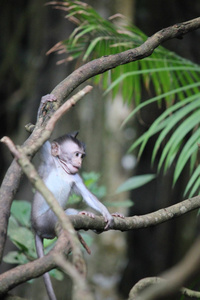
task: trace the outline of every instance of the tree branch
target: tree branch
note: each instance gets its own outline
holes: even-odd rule
[[[145,228],[157,225],[168,221],[177,217],[179,217],[196,209],[200,208],[200,195],[192,198],[188,199],[174,205],[159,210],[151,213],[140,216],[127,217],[123,219],[118,217],[114,217],[114,224],[112,229],[117,230],[126,231],[136,229]],[[75,229],[78,230],[82,229],[86,230],[91,229],[99,231],[103,231],[105,224],[102,217],[95,217],[95,224],[91,218],[84,216],[78,215],[76,216],[69,216],[70,219]]]

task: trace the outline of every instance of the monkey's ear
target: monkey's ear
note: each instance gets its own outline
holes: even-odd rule
[[[51,147],[51,154],[54,156],[59,156],[60,154],[60,147],[58,143],[56,142],[52,142]]]
[[[71,133],[70,134],[71,137],[76,138],[79,132],[80,131],[75,131]]]

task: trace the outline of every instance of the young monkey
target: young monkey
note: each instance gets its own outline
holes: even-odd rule
[[[48,188],[53,194],[63,209],[65,209],[69,196],[73,192],[82,196],[83,200],[92,208],[104,216],[106,224],[105,229],[111,228],[113,223],[113,217],[106,208],[85,186],[78,172],[81,167],[83,159],[85,155],[85,145],[77,139],[77,133],[72,134],[67,134],[58,138],[51,143],[48,141],[44,144],[41,150],[41,163],[39,167],[39,173]],[[32,226],[35,232],[35,240],[38,257],[42,257],[44,255],[43,248],[43,238],[51,239],[55,237],[55,226],[57,221],[57,217],[46,202],[42,195],[36,191],[33,201],[31,219],[32,217]],[[47,291],[50,300],[56,300],[56,299],[48,272],[43,275]],[[93,218],[95,218],[94,214],[85,211],[79,212],[74,209],[67,209],[65,211],[67,215],[74,214],[85,214]],[[47,95],[42,98],[42,103],[49,101],[55,101],[56,99],[51,97],[53,95]],[[112,215],[123,217],[122,215],[116,213]]]
[[[78,172],[81,167],[83,158],[85,155],[85,147],[83,143],[79,141],[76,137],[78,133],[74,134],[67,134],[58,138],[51,143],[48,141],[44,144],[41,150],[41,163],[39,169],[39,173],[46,185],[53,194],[61,206],[65,208],[69,197],[72,192],[81,195],[83,199],[89,206],[103,215],[106,225],[105,229],[108,229],[112,226],[113,218],[107,209],[85,186]],[[37,235],[43,238],[55,238],[55,225],[57,221],[57,218],[43,197],[39,192],[36,192],[34,198],[32,208],[32,225]],[[65,214],[86,214],[89,216],[94,218],[93,214],[89,212],[79,212],[74,209],[67,209]]]

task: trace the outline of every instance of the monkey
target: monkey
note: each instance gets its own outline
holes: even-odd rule
[[[81,195],[83,199],[89,206],[103,215],[106,223],[105,229],[112,227],[113,221],[113,217],[106,208],[85,186],[81,177],[78,172],[81,167],[83,159],[85,155],[85,145],[77,139],[77,133],[72,134],[67,134],[58,138],[51,143],[48,141],[44,144],[41,150],[41,158],[42,162],[38,170],[46,185],[53,194],[61,206],[65,208],[69,197],[72,192]],[[55,226],[57,221],[57,217],[47,204],[45,200],[39,192],[36,192],[34,196],[31,216],[32,222],[32,226],[35,232],[35,237],[36,249],[38,257],[42,257],[44,255],[43,250],[43,238],[51,239],[55,237]],[[56,300],[50,279],[49,274],[45,272],[44,277],[45,284],[50,300]],[[90,212],[79,212],[74,209],[70,208],[65,211],[67,215],[78,214],[84,214],[94,218],[94,214]]]
[[[40,151],[41,161],[38,171],[46,185],[53,194],[63,209],[65,209],[69,196],[73,193],[79,194],[88,205],[93,209],[103,215],[104,219],[106,223],[105,230],[112,228],[113,222],[113,216],[125,217],[117,213],[111,215],[107,209],[86,187],[81,177],[78,173],[82,165],[83,158],[85,157],[85,144],[78,139],[77,138],[78,132],[66,134],[56,139],[51,143],[49,141],[45,142]],[[35,239],[36,251],[39,258],[44,256],[43,245],[43,238],[52,239],[56,236],[55,227],[57,220],[56,216],[40,193],[36,191],[33,200],[31,215],[31,219],[32,227],[35,233]],[[56,298],[51,282],[49,274],[45,273],[43,276],[47,292],[50,300],[56,300]],[[87,215],[92,218],[96,218],[93,213],[84,211],[80,212],[71,208],[65,210],[66,215],[82,214]],[[41,105],[43,105],[48,101],[56,101],[56,97],[51,94],[43,96],[39,110],[41,109]]]
[[[108,229],[113,224],[113,218],[106,208],[85,186],[78,172],[81,167],[83,159],[85,155],[85,145],[76,138],[77,132],[73,134],[67,134],[58,138],[51,143],[48,140],[43,146],[41,152],[41,158],[42,162],[39,168],[39,173],[46,185],[53,194],[61,206],[65,208],[69,197],[72,192],[81,195],[84,200],[89,206],[103,215],[106,223],[105,229]],[[49,238],[51,239],[55,237],[55,226],[57,219],[55,215],[39,192],[36,192],[34,198],[32,208],[32,222],[33,228],[37,234],[43,238]],[[70,215],[73,214],[77,214],[76,210],[70,208],[66,210],[66,214]],[[91,217],[95,217],[92,213],[83,211],[78,214],[86,214]]]

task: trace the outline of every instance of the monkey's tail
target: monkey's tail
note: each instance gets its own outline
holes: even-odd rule
[[[46,289],[48,295],[50,300],[57,300],[54,292],[50,277],[49,273],[45,273],[44,275],[43,273],[43,277]],[[44,256],[43,245],[43,240],[39,235],[35,234],[35,241],[37,254],[39,258],[43,257]]]

